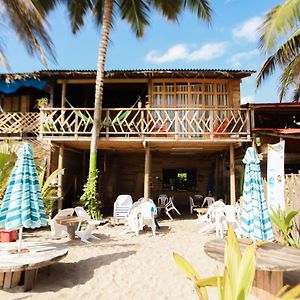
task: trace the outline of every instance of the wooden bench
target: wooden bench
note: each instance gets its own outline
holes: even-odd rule
[[[272,299],[274,295],[278,292],[283,285],[283,271],[292,271],[300,269],[300,249],[297,249],[274,243],[266,243],[256,249],[256,271],[252,289],[252,293],[260,299]],[[205,244],[204,250],[207,255],[212,258],[219,261],[224,262],[224,245],[225,241],[221,239],[213,240]],[[239,242],[242,252],[250,241],[242,238]]]
[[[44,267],[54,264],[66,256],[68,252],[68,248],[62,244],[56,243],[41,243],[43,242],[31,243],[25,242],[22,244],[22,248],[27,250],[20,253],[10,253],[17,249],[16,243],[2,243],[0,246],[0,289],[5,289],[14,287],[22,283],[24,284],[24,291],[31,290],[34,282],[37,276],[38,269]]]

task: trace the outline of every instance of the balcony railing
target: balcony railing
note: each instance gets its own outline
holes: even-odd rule
[[[250,130],[249,111],[246,109],[213,109],[190,108],[135,108],[131,109],[123,108],[111,108],[102,110],[102,120],[100,124],[100,138],[110,139],[119,138],[160,138],[178,140],[186,138],[200,140],[229,139],[246,140],[250,140]],[[41,109],[41,123],[40,132],[44,137],[57,136],[73,137],[91,136],[91,131],[93,123],[93,109],[80,108],[76,109],[66,108],[63,109],[51,108]]]
[[[104,139],[108,140],[117,138],[136,139],[159,139],[182,140],[186,139],[195,140],[204,140],[233,139],[241,141],[245,141],[250,139],[250,127],[249,110],[245,109],[207,109],[188,107],[190,108],[135,108],[131,109],[123,108],[111,108],[102,110],[102,120],[100,124],[100,139]],[[11,134],[34,134],[39,135],[44,138],[75,139],[82,137],[91,137],[91,132],[93,124],[93,117],[94,109],[80,108],[44,108],[38,113],[4,113],[0,114],[0,135],[3,136]]]

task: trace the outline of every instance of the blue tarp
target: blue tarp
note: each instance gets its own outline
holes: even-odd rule
[[[48,81],[31,78],[27,78],[29,79],[16,80],[9,83],[3,80],[0,80],[0,92],[7,94],[11,94],[17,91],[19,88],[24,87],[30,87],[35,88],[43,91]]]

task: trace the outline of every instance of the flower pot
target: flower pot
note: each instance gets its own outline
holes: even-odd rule
[[[10,230],[0,229],[0,242],[12,242],[16,241],[17,237],[17,230]]]

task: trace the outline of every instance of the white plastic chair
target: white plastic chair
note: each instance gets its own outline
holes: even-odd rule
[[[74,212],[74,208],[68,208],[60,211],[56,214],[54,218],[49,221],[49,223],[51,230],[51,235],[52,239],[67,237],[68,236],[67,227],[66,225],[61,225],[56,222],[56,219],[60,217],[67,216],[72,216]]]
[[[162,194],[158,196],[157,205],[158,203],[157,211],[158,209],[158,214],[161,214],[161,210],[164,209],[166,204],[168,203],[169,199],[167,195],[163,194]]]
[[[75,232],[75,233],[81,240],[82,241],[86,243],[91,243],[87,240],[91,238],[94,239],[99,240],[99,238],[93,235],[92,232],[95,228],[95,226],[99,225],[101,222],[102,221],[93,220],[82,207],[76,207],[75,210],[75,212],[77,216],[82,218],[84,220],[80,222],[79,223],[77,229]],[[87,227],[83,230],[81,230],[81,226],[83,222],[87,222]]]
[[[194,208],[198,208],[202,206],[198,205],[197,206],[194,202],[194,201],[193,197],[189,196],[190,209],[190,213],[193,214],[193,210]]]
[[[212,197],[205,197],[201,206],[201,207],[205,207],[204,206],[207,202],[207,205],[208,207],[212,205],[211,204],[215,202],[215,199]]]
[[[119,195],[116,200],[114,204],[113,220],[114,224],[125,223],[128,217],[130,209],[132,205],[133,201],[131,196],[129,195]]]
[[[238,238],[241,238],[241,229],[240,224],[238,218],[239,209],[236,207],[232,205],[226,205],[223,209],[225,216],[227,225],[226,227],[230,224],[233,228]]]
[[[198,218],[198,219],[194,221],[194,224],[200,224],[204,222],[212,223],[211,215],[213,210],[219,208],[223,208],[225,205],[221,198],[220,200],[216,201],[209,206],[207,212],[203,215],[199,217]]]
[[[174,197],[175,196],[170,196],[168,201],[166,205],[165,206],[165,212],[172,221],[173,219],[169,213],[169,212],[175,210],[180,216],[181,214],[174,205],[173,201]]]
[[[146,200],[141,201],[141,203],[139,207],[140,215],[140,225],[139,229],[142,230],[145,225],[150,226],[152,231],[153,236],[155,236],[156,232],[155,217],[156,211],[156,207],[154,203],[150,198],[147,202]]]

